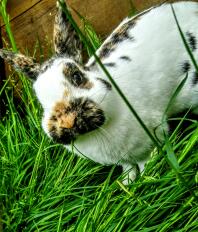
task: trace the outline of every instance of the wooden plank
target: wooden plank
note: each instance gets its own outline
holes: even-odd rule
[[[36,56],[39,62],[41,57],[41,53],[47,56],[52,38],[55,10],[55,0],[44,0],[33,6],[27,11],[15,18],[11,22],[11,27],[17,46],[22,53],[27,54],[27,50],[30,55],[33,55],[34,49],[39,38],[40,40],[40,48],[37,48]],[[12,81],[12,86],[14,84],[15,88],[14,94],[16,98],[20,99],[20,92],[22,88],[20,81],[16,75]],[[6,41],[8,41],[8,39],[5,31],[5,27],[1,27],[2,34]],[[5,69],[8,77],[10,72],[10,67],[6,62]],[[44,52],[39,52],[42,51]]]
[[[97,33],[102,37],[106,37],[121,21],[124,18],[128,15],[131,8],[131,0],[99,0],[101,1],[95,0],[67,0],[68,5],[76,10],[91,23]],[[78,17],[74,14],[74,19],[80,24]]]
[[[35,46],[38,39],[41,41],[41,46],[46,47],[47,39],[48,37],[49,42],[51,42],[52,36],[54,19],[55,11],[55,4],[54,0],[43,0],[38,3],[32,7],[27,11],[17,17],[13,20],[11,22],[11,28],[17,44],[18,48],[24,52],[28,50],[31,54],[33,51]],[[5,29],[6,28],[2,27],[2,33],[5,38],[6,38],[6,34]]]
[[[45,43],[47,37],[49,43],[51,43],[53,30],[54,16],[56,11],[54,6],[56,5],[54,0],[42,0],[19,16],[14,18],[11,22],[11,26],[13,34],[17,43],[17,46],[23,51],[27,49],[32,51],[39,37],[44,50],[47,50],[46,41]],[[103,37],[110,33],[112,29],[116,27],[122,19],[128,15],[130,7],[130,0],[122,1],[124,0],[102,0],[98,1],[88,0],[82,2],[81,0],[67,0],[68,5],[75,9],[89,21],[93,26],[98,34]],[[74,13],[74,17],[80,26],[80,21],[78,17]],[[3,36],[7,37],[6,36],[5,29],[3,26]]]
[[[29,50],[31,55],[33,53],[33,49],[39,38],[41,42],[41,47],[46,55],[48,51],[49,45],[52,41],[54,17],[56,10],[55,8],[56,2],[55,0],[10,0],[9,7],[13,4],[10,9],[15,17],[11,22],[11,27],[18,47],[24,52],[24,50]],[[89,21],[93,26],[98,34],[102,37],[107,36],[120,22],[123,18],[127,16],[130,11],[131,7],[131,0],[99,0],[101,1],[95,0],[67,0],[68,5],[75,9]],[[138,11],[159,3],[165,0],[133,0],[134,5]],[[80,20],[74,13],[74,17],[80,26]],[[6,38],[5,28],[3,27],[2,33]],[[15,15],[20,14],[17,16]]]
[[[14,18],[18,16],[32,7],[36,4],[42,0],[25,0],[27,1],[21,0],[9,0],[7,3],[7,11],[10,17],[10,21],[14,19]],[[4,24],[2,20],[0,20],[0,26],[3,26]]]

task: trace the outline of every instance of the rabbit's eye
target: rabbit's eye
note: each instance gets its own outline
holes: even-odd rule
[[[72,76],[72,81],[75,86],[79,86],[84,83],[84,76],[78,71],[77,71],[73,73]]]
[[[74,86],[83,89],[88,89],[92,88],[93,84],[93,83],[89,81],[86,77],[86,75],[82,72],[72,63],[68,63],[64,65],[63,71],[64,77]]]

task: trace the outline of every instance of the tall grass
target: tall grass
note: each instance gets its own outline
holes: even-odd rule
[[[6,96],[7,104],[7,113],[0,123],[0,200],[2,207],[2,221],[4,231],[80,231],[108,232],[135,231],[157,231],[161,232],[172,231],[198,231],[198,212],[197,193],[198,173],[197,169],[198,157],[197,143],[198,135],[197,121],[192,121],[191,125],[181,134],[179,126],[171,137],[167,137],[165,145],[160,152],[154,151],[152,160],[147,165],[143,175],[139,176],[135,182],[127,187],[122,184],[122,176],[119,168],[114,166],[110,167],[104,167],[91,161],[82,159],[67,151],[60,145],[53,144],[43,133],[40,124],[42,111],[32,92],[31,84],[24,76],[20,75],[23,88],[21,103],[18,107],[14,104],[13,91],[6,82],[3,90]],[[0,7],[1,16],[7,20],[7,14],[3,14]],[[13,39],[12,34],[8,32],[8,37]],[[93,45],[95,40],[90,36]],[[0,4],[2,8],[5,0]]]

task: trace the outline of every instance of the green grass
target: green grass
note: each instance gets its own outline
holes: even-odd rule
[[[197,169],[198,157],[198,122],[194,120],[181,136],[180,129],[175,131],[171,137],[167,137],[164,145],[159,152],[157,150],[153,152],[153,158],[147,165],[143,175],[138,177],[134,183],[127,187],[122,185],[122,178],[120,170],[116,167],[104,167],[91,161],[79,158],[70,153],[60,145],[53,144],[42,131],[40,123],[42,111],[31,89],[31,84],[24,76],[19,75],[23,86],[22,98],[20,104],[16,104],[13,95],[13,88],[6,82],[0,93],[4,92],[7,112],[5,116],[0,123],[0,197],[2,216],[3,231],[46,231],[109,232],[160,231],[177,231],[181,232],[198,231],[198,210],[197,193],[198,173]],[[8,35],[14,40],[8,24]],[[88,37],[93,38],[93,33],[91,29]],[[98,44],[98,40],[94,40],[91,44]],[[7,18],[5,10],[3,16]]]

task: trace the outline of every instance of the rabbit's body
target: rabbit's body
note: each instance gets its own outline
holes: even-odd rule
[[[55,50],[58,56],[41,66],[33,66],[30,60],[25,60],[31,64],[29,70],[21,65],[26,57],[18,55],[14,60],[12,55],[8,52],[0,52],[2,56],[12,63],[17,68],[30,75],[38,76],[33,85],[37,96],[44,109],[44,113],[42,125],[46,133],[56,141],[64,144],[67,148],[71,150],[70,142],[75,139],[76,153],[87,157],[102,164],[121,164],[125,170],[130,170],[136,163],[142,171],[145,163],[148,159],[153,147],[151,140],[131,113],[128,108],[109,82],[107,78],[93,57],[88,62],[83,68],[80,62],[80,45],[71,33],[71,27],[65,26],[67,21],[59,8],[59,13],[56,17],[55,32]],[[98,50],[97,54],[129,101],[133,106],[152,134],[156,130],[158,139],[163,140],[163,131],[168,132],[168,125],[163,122],[163,130],[161,126],[163,117],[171,97],[180,83],[187,75],[187,79],[181,91],[165,115],[169,117],[185,110],[191,109],[198,112],[198,75],[185,48],[176,24],[170,4],[166,4],[150,9],[132,18],[125,19],[112,33]],[[191,50],[196,58],[198,57],[198,4],[193,2],[181,2],[173,4],[177,18]],[[137,172],[133,168],[129,174],[130,179],[135,178]]]
[[[188,73],[188,78],[184,86],[176,100],[168,112],[167,117],[188,109],[192,107],[194,109],[198,107],[198,76],[183,43],[176,24],[171,7],[167,4],[148,11],[141,15],[137,18],[124,20],[105,41],[102,46],[98,49],[97,54],[101,59],[118,85],[124,93],[139,115],[149,129],[153,133],[155,129],[161,125],[163,116],[168,105],[169,100],[178,86]],[[103,126],[103,130],[95,131],[81,137],[83,138],[76,141],[76,147],[84,154],[93,160],[104,164],[123,163],[140,163],[140,167],[147,160],[152,147],[152,142],[128,109],[123,101],[115,91],[110,91],[101,104],[103,109],[109,117],[109,122]],[[197,24],[198,20],[198,3],[181,3],[173,5],[179,22],[193,53],[196,58],[198,57],[198,28]],[[92,57],[86,65],[95,76],[106,77]],[[122,34],[123,38],[119,43],[115,43],[115,35],[123,31],[128,23],[127,35]],[[159,139],[163,138],[162,130],[159,129],[157,134]],[[168,130],[168,125],[163,125],[164,129]],[[107,46],[109,51],[103,52]]]

